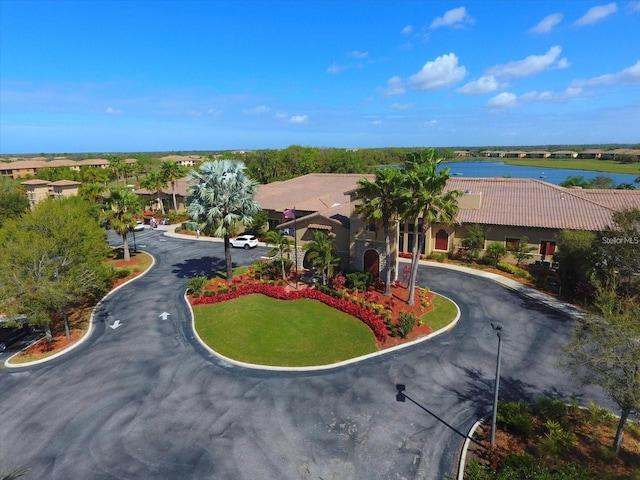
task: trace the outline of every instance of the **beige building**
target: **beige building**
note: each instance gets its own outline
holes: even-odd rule
[[[549,261],[556,249],[558,232],[564,229],[599,231],[610,225],[613,212],[625,208],[640,208],[640,190],[591,190],[561,187],[533,179],[499,178],[469,178],[451,177],[447,183],[447,189],[465,192],[458,199],[459,211],[454,225],[429,225],[422,255],[453,252],[459,249],[470,225],[479,223],[486,231],[484,249],[494,241],[510,248],[525,235],[534,249],[532,261]],[[374,179],[373,175],[351,174],[309,174],[293,179],[259,186],[255,199],[267,213],[269,229],[281,229],[293,237],[298,247],[298,268],[308,267],[302,247],[318,231],[333,233],[336,252],[343,260],[343,266],[382,274],[387,261],[384,257],[384,236],[380,228],[366,223],[356,214],[356,204],[353,194],[361,178]],[[411,223],[399,223],[391,236],[393,259],[400,254],[411,252],[415,233]],[[184,208],[186,189],[186,178],[177,182],[176,191],[180,208]],[[156,195],[143,189],[135,191],[153,202]],[[171,201],[170,188],[161,193],[166,203]],[[295,220],[285,218],[285,211],[295,209]]]
[[[29,200],[31,209],[33,209],[37,203],[47,198],[55,198],[59,199],[77,195],[79,187],[82,183],[68,180],[62,180],[54,182],[43,180],[34,179],[22,182],[26,189],[27,196]]]

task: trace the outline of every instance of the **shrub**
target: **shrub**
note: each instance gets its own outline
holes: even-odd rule
[[[125,278],[129,276],[133,273],[132,269],[128,268],[122,268],[114,271],[114,276],[116,279],[120,279]]]
[[[342,275],[335,275],[331,281],[331,284],[334,289],[340,289],[344,287],[346,283],[346,278]]]
[[[488,258],[492,265],[497,265],[500,261],[507,254],[507,250],[505,246],[499,243],[491,243],[486,249],[486,253],[485,258]]]
[[[505,431],[510,431],[516,434],[526,437],[531,434],[533,425],[533,417],[527,404],[521,400],[516,402],[499,402],[498,406],[497,419],[502,425]]]
[[[547,431],[544,438],[539,443],[539,450],[542,455],[556,460],[559,456],[567,452],[576,445],[577,441],[575,434],[569,430],[565,430],[559,423],[548,419],[545,425]]]
[[[439,262],[443,262],[448,258],[448,254],[444,252],[434,252],[429,254],[426,258],[432,260],[438,261]]]
[[[404,311],[399,313],[398,330],[399,333],[402,338],[406,338],[415,326],[416,322],[416,317],[412,314]]]
[[[496,266],[498,270],[499,270],[515,275],[516,277],[523,278],[529,280],[533,280],[533,276],[526,270],[516,266],[510,264],[504,263],[498,263]]]
[[[207,281],[207,277],[201,276],[196,276],[191,278],[187,282],[187,290],[191,292],[192,294],[200,296],[203,292],[205,288]]]
[[[349,288],[356,289],[362,291],[367,290],[372,284],[374,280],[374,275],[369,272],[358,271],[346,274],[346,286]]]
[[[563,423],[567,420],[568,407],[563,401],[546,397],[542,397],[536,402],[535,411],[546,420],[552,420]]]

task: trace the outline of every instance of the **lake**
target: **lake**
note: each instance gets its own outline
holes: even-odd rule
[[[443,163],[441,166],[450,168],[450,173],[452,177],[499,177],[508,176],[514,178],[526,178],[539,179],[543,181],[557,185],[564,181],[570,176],[583,176],[587,181],[597,176],[606,176],[614,179],[616,184],[625,183],[633,184],[636,188],[640,188],[640,184],[634,180],[640,175],[621,174],[583,170],[579,170],[552,168],[545,168],[526,166],[517,166],[507,165],[501,162],[487,161],[465,161],[461,162],[451,162]]]

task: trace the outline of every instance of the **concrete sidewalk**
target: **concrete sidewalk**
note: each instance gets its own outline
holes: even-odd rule
[[[469,274],[489,279],[519,293],[519,294],[534,300],[548,307],[558,311],[576,319],[583,319],[587,314],[587,312],[576,306],[562,301],[548,294],[530,287],[522,284],[505,276],[468,267],[432,261],[426,261],[420,260],[421,265],[458,271]],[[408,264],[411,261],[404,259],[399,259],[399,262]]]

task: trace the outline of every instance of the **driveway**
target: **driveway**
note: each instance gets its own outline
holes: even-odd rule
[[[71,353],[41,366],[0,371],[0,471],[22,466],[32,469],[28,479],[286,479],[439,479],[454,472],[463,435],[478,418],[491,410],[497,341],[489,322],[504,323],[501,398],[534,398],[540,394],[567,397],[574,394],[606,403],[598,391],[581,391],[571,385],[568,374],[555,368],[558,352],[571,330],[571,321],[490,281],[453,271],[429,267],[420,268],[419,283],[450,297],[459,304],[463,316],[457,327],[429,342],[337,370],[312,373],[254,371],[235,367],[213,358],[193,340],[188,311],[182,297],[187,278],[223,265],[223,244],[163,237],[161,232],[147,230],[136,235],[137,245],[157,258],[152,271],[106,298],[97,313],[91,338]],[[248,264],[267,249],[232,251],[237,264]],[[405,384],[409,402],[396,402],[396,384]]]

